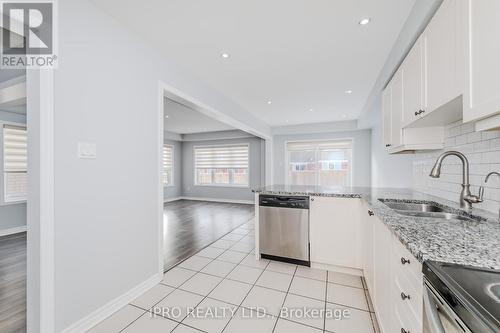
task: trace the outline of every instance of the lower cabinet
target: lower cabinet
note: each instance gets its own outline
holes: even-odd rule
[[[311,262],[348,268],[358,269],[362,269],[361,258],[361,248],[360,215],[362,208],[361,199],[345,198],[317,197],[310,197],[310,254]]]
[[[423,284],[422,265],[416,259],[392,233],[386,225],[368,211],[367,218],[363,220],[362,226],[364,231],[363,240],[364,244],[363,253],[363,270],[374,305],[375,310],[380,328],[382,333],[398,332],[422,333],[423,313]],[[369,253],[372,253],[371,259]]]

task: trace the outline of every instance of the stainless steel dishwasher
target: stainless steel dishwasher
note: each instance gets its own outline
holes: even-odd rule
[[[308,266],[310,266],[309,245],[309,197],[304,196],[259,195],[259,245],[261,257],[268,259],[288,262]]]

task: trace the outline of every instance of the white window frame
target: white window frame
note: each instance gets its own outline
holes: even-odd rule
[[[175,185],[175,161],[175,146],[170,144],[163,144],[163,147],[170,147],[172,152],[171,157],[171,172],[172,178],[171,176],[172,181],[171,183],[165,184],[162,179],[163,187],[174,187]],[[162,162],[163,160],[163,154],[162,156]],[[162,155],[163,153],[163,148],[162,150]],[[163,169],[163,164],[162,167]]]
[[[27,198],[21,200],[11,201],[5,201],[5,196],[6,186],[5,182],[4,163],[4,133],[3,133],[5,125],[9,126],[27,128],[27,124],[23,123],[15,122],[4,121],[0,121],[0,175],[1,173],[0,180],[0,186],[1,190],[0,193],[0,206],[12,205],[19,204],[27,202]]]
[[[251,173],[250,164],[250,143],[234,143],[232,144],[219,144],[213,145],[209,144],[205,145],[194,145],[192,153],[193,159],[192,157],[193,165],[193,186],[202,187],[217,187],[240,188],[250,188],[250,171]],[[247,168],[248,178],[248,182],[246,185],[230,184],[198,184],[197,180],[196,157],[196,148],[222,147],[230,147],[233,146],[246,146],[248,150],[248,164]]]
[[[284,143],[284,151],[285,157],[284,155],[285,166],[284,164],[285,184],[290,186],[289,173],[289,156],[288,143],[308,143],[323,142],[327,141],[336,142],[336,141],[340,142],[351,141],[351,149],[352,153],[351,154],[350,173],[349,182],[351,187],[353,186],[354,164],[355,138],[351,138],[342,138],[328,139],[330,138],[307,140],[286,140]],[[319,181],[316,179],[316,185]],[[320,186],[328,186],[326,185],[317,185]],[[316,178],[319,176],[316,173]]]

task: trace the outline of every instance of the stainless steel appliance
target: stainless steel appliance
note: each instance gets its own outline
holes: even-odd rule
[[[309,197],[304,196],[259,195],[259,245],[261,257],[269,259],[294,263],[303,265],[310,266],[309,245]]]
[[[423,270],[424,276],[424,333],[500,333],[500,271],[446,263],[434,262],[424,262]]]

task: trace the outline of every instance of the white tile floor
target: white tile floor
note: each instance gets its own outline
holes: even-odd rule
[[[223,332],[302,333],[328,332],[339,333],[374,333],[377,324],[368,295],[361,277],[266,260],[255,260],[254,250],[254,226],[251,220],[167,272],[160,283],[89,331],[93,333],[137,332],[146,333],[194,333],[198,332],[217,333]]]

